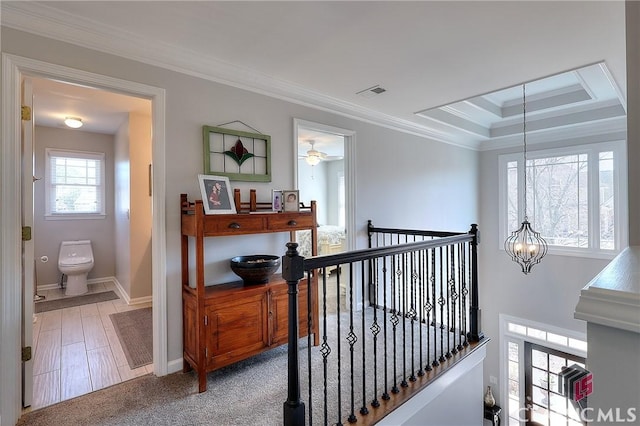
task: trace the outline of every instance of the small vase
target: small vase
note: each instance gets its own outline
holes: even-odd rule
[[[495,404],[495,399],[492,393],[491,388],[492,387],[488,386],[486,392],[484,396],[484,402],[485,406],[489,407],[493,407]]]

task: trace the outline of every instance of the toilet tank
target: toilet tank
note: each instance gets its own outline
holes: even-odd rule
[[[59,259],[77,258],[80,259],[92,260],[93,258],[91,244],[91,240],[81,240],[77,241],[64,241],[61,243]]]

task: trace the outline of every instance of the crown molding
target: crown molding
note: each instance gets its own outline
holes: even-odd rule
[[[608,140],[618,140],[622,137],[626,140],[626,133],[627,129],[626,116],[617,116],[617,117],[594,121],[578,125],[570,125],[547,131],[531,132],[527,132],[527,143],[532,145],[574,140],[591,138],[597,141]],[[479,151],[487,151],[522,146],[523,140],[521,132],[520,134],[486,140],[481,142],[478,148]]]
[[[337,114],[357,120],[440,142],[475,150],[478,146],[474,141],[452,141],[446,134],[417,123],[385,114],[308,89],[290,82],[276,79],[252,69],[243,68],[211,57],[207,57],[179,46],[143,39],[136,34],[99,22],[64,13],[43,3],[34,4],[29,2],[2,3],[2,25],[14,29],[155,66],[305,106]]]

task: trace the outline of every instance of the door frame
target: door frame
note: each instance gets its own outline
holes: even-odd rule
[[[50,78],[149,99],[152,103],[152,158],[153,168],[152,185],[153,189],[152,258],[153,348],[154,374],[160,376],[168,374],[167,348],[166,265],[165,158],[165,89],[57,65],[9,54],[2,53],[2,141],[0,148],[0,200],[20,200],[22,191],[21,160],[22,162],[20,109],[21,103],[21,79],[23,75]],[[20,358],[22,310],[21,220],[21,202],[4,202],[0,214],[0,224],[2,231],[0,246],[0,257],[2,264],[0,275],[0,339],[3,343],[0,347],[0,412],[3,422],[14,424],[20,416],[22,403],[21,356]]]
[[[356,199],[356,158],[355,154],[356,140],[356,133],[355,131],[310,121],[294,118],[293,152],[294,156],[293,163],[293,174],[294,188],[298,189],[298,141],[299,137],[298,130],[301,127],[315,131],[343,136],[344,138],[344,166],[345,188],[345,213],[346,251],[352,251],[356,249],[356,208],[357,204]],[[354,287],[354,296],[357,301],[356,310],[360,311],[363,307],[362,302],[362,292],[359,286]],[[354,282],[358,282],[360,278],[360,271],[356,267]]]
[[[345,160],[344,164],[345,186],[345,220],[347,251],[355,250],[355,237],[356,197],[356,173],[355,156],[356,132],[354,131],[323,124],[300,119],[294,118],[294,134],[293,141],[294,145],[293,174],[294,188],[298,189],[298,128],[302,127],[316,131],[344,136],[344,156]]]

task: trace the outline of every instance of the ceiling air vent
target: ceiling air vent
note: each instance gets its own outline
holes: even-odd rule
[[[378,95],[385,92],[387,90],[377,85],[368,88],[360,91],[355,94],[368,98]]]

